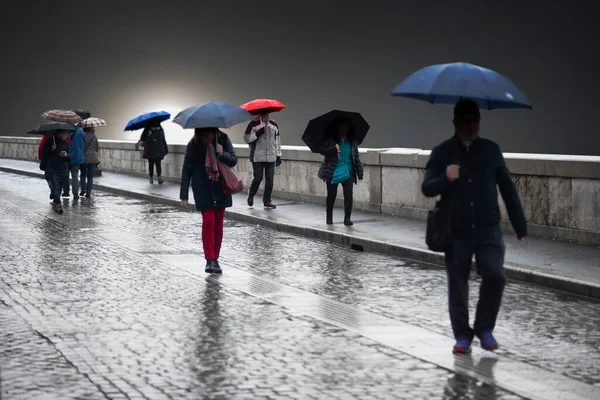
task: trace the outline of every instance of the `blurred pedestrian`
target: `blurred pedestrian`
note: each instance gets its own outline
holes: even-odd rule
[[[232,168],[237,164],[237,158],[232,144],[227,135],[216,128],[196,128],[193,139],[187,145],[182,171],[180,198],[184,207],[188,206],[189,187],[191,183],[196,209],[202,213],[202,239],[206,265],[205,272],[209,273],[222,274],[222,269],[218,261],[223,237],[223,230],[225,209],[232,206],[232,196],[224,194],[222,178],[220,175],[217,162],[221,161]]]
[[[52,198],[53,202],[53,210],[61,214],[63,213],[63,209],[60,196],[66,180],[68,184],[69,176],[69,171],[68,167],[70,155],[70,146],[67,140],[68,134],[67,130],[61,130],[56,132],[44,142],[44,146],[42,150],[42,156],[45,160],[45,177],[47,181],[51,183],[53,194]]]
[[[154,167],[156,167],[156,171],[159,184],[163,184],[161,163],[163,158],[167,155],[169,151],[164,132],[158,117],[152,119],[148,125],[144,129],[141,135],[139,144],[141,143],[144,147],[143,158],[148,159],[149,173],[149,180],[150,184],[154,183],[153,177],[154,173]]]
[[[448,283],[449,311],[453,331],[456,341],[453,349],[454,353],[469,353],[474,336],[479,338],[482,348],[492,351],[498,348],[498,344],[493,334],[506,280],[504,268],[505,245],[500,224],[501,216],[498,200],[498,186],[507,209],[510,220],[519,240],[527,236],[527,225],[519,197],[498,144],[488,139],[480,137],[480,111],[476,102],[462,99],[454,108],[454,119],[455,135],[434,148],[427,164],[422,190],[423,194],[428,197],[442,196],[447,202],[451,223],[450,229],[451,239],[445,250],[445,260]],[[468,284],[473,254],[476,259],[477,271],[482,280],[473,329],[469,326]]]
[[[99,142],[95,134],[95,127],[83,128],[86,135],[86,143],[84,149],[84,163],[82,166],[80,174],[81,188],[80,195],[90,199],[93,187],[94,172],[99,162]]]
[[[69,134],[71,147],[69,170],[71,174],[71,187],[74,199],[79,199],[79,174],[83,164],[84,164],[84,153],[86,141],[86,134],[79,126],[77,129]],[[68,197],[68,184],[65,190],[66,197]]]
[[[339,118],[332,124],[327,133],[328,137],[323,146],[322,153],[325,157],[323,162],[318,172],[318,177],[326,182],[327,187],[326,210],[326,224],[333,224],[333,211],[338,189],[338,184],[342,184],[344,199],[344,223],[347,227],[353,225],[351,218],[353,203],[353,185],[357,184],[357,180],[362,180],[364,172],[351,123],[347,120],[343,118]],[[341,170],[344,170],[344,174],[338,183],[339,174],[335,174]]]
[[[253,206],[255,196],[263,179],[266,179],[263,197],[263,203],[265,208],[275,209],[276,205],[272,201],[272,194],[274,182],[275,169],[281,164],[281,150],[280,133],[278,125],[275,121],[271,120],[268,110],[257,110],[258,116],[248,124],[244,136],[244,141],[250,145],[250,158],[253,168],[253,180],[250,187],[247,202],[249,206]]]

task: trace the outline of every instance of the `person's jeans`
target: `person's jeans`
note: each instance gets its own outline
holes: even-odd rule
[[[354,182],[352,176],[344,182],[342,182],[344,201],[345,217],[350,218],[352,212],[353,202],[353,188]],[[334,207],[338,189],[338,184],[327,183],[327,188],[326,209],[327,215],[332,215]]]
[[[264,176],[266,175],[265,190],[264,188],[263,203],[265,205],[271,203],[272,199],[271,198],[273,189],[274,179],[276,164],[275,162],[270,163],[268,162],[253,162],[253,176],[254,176],[249,192],[249,197],[254,197],[256,194],[262,181]]]
[[[71,185],[72,191],[74,196],[77,196],[79,192],[79,176],[80,168],[82,168],[84,164],[71,164],[70,167],[71,181]]]
[[[219,259],[221,246],[223,237],[223,232],[225,209],[213,208],[215,209],[202,210],[202,239],[204,252],[206,260],[215,260]]]
[[[154,172],[154,166],[156,166],[156,172],[158,177],[161,177],[162,170],[161,165],[161,159],[148,159],[149,167],[149,176],[153,178]]]
[[[80,175],[81,189],[86,191],[86,195],[91,194],[93,186],[94,170],[95,172],[96,164],[94,163],[83,164],[80,171]]]
[[[501,229],[498,225],[487,233],[478,237],[454,238],[449,250],[445,252],[445,260],[448,283],[449,310],[451,323],[455,338],[461,338],[472,339],[474,335],[494,329],[501,302],[506,280],[504,266],[505,246]],[[475,255],[477,272],[482,279],[473,330],[469,326],[468,296],[469,292],[468,283],[473,255]]]

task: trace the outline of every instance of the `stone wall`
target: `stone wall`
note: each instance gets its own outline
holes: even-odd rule
[[[532,235],[543,236],[600,244],[600,157],[591,156],[552,155],[507,153],[505,158],[521,197]],[[423,196],[420,190],[429,151],[418,149],[361,149],[361,158],[365,167],[365,179],[355,187],[355,204],[358,209],[423,219],[434,201]],[[326,193],[325,184],[316,175],[323,157],[298,146],[283,146],[283,165],[277,170],[275,184],[275,195],[289,200],[324,203]],[[146,174],[147,167],[140,151],[135,151],[135,142],[101,140],[101,166],[102,170]],[[0,137],[0,157],[33,160],[37,160],[37,149],[39,138]],[[163,175],[166,179],[179,180],[186,145],[169,145],[170,152],[163,162]],[[239,161],[237,169],[247,188],[253,178],[247,145],[235,145]],[[342,202],[342,193],[340,189],[338,202]],[[504,219],[507,214],[502,206]]]

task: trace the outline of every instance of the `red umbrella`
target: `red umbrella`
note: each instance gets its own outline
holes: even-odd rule
[[[252,114],[258,114],[258,111],[265,111],[269,113],[283,110],[286,106],[278,100],[266,99],[256,99],[251,101],[240,106],[240,107],[244,109]]]

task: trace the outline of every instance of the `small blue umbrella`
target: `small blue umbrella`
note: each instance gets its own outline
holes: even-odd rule
[[[163,111],[159,111],[157,112],[152,112],[141,115],[129,121],[125,128],[125,131],[130,130],[132,131],[142,129],[146,127],[152,119],[158,117],[161,123],[162,122],[170,118],[170,113]]]
[[[204,128],[229,128],[240,123],[253,119],[253,116],[247,111],[238,106],[223,102],[208,102],[203,104],[190,107],[178,113],[173,122],[178,124],[185,129]]]
[[[423,68],[415,72],[394,88],[392,95],[422,100],[433,104],[437,103],[456,104],[459,100],[468,99],[476,101],[480,108],[489,110],[503,108],[522,108],[531,109],[532,107],[527,97],[507,78],[495,71],[468,63],[461,62],[435,65]]]

